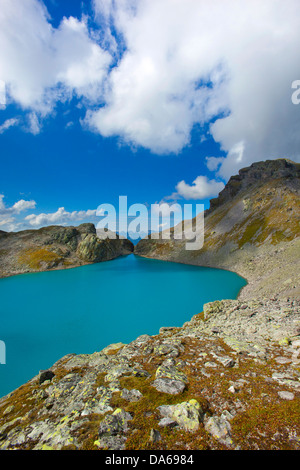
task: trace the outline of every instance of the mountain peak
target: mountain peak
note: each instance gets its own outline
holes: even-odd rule
[[[225,187],[220,193],[217,198],[211,199],[210,203],[210,207],[206,214],[210,213],[221,205],[232,199],[239,193],[261,185],[265,185],[267,181],[284,179],[287,185],[289,181],[300,178],[300,164],[284,158],[282,159],[261,161],[253,163],[251,166],[240,169],[238,174],[231,177]]]

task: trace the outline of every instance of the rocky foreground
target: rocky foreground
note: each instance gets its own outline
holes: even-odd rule
[[[300,449],[300,340],[300,301],[274,298],[252,301],[226,300],[206,304],[203,313],[195,316],[181,328],[163,327],[157,336],[144,335],[127,345],[117,343],[91,355],[68,355],[11,394],[0,400],[0,449],[88,449],[92,450],[145,449],[195,450],[206,449]]]

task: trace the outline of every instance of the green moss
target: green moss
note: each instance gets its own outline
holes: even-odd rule
[[[299,436],[299,426],[300,404],[299,400],[295,400],[290,402],[284,400],[280,403],[270,404],[265,403],[262,407],[261,403],[252,405],[247,411],[237,416],[232,422],[232,430],[235,442],[244,450],[249,450],[256,449],[258,444],[261,450],[269,450],[276,449],[287,450],[294,449],[293,443],[289,438],[289,434],[294,433]],[[265,436],[262,441],[261,436]]]
[[[50,264],[51,266],[55,266],[64,261],[62,257],[51,251],[44,248],[38,249],[29,249],[22,253],[19,257],[19,263],[27,265],[31,269],[37,270],[41,269],[43,263]]]
[[[265,222],[263,218],[258,218],[260,219],[255,219],[251,221],[247,224],[242,236],[238,241],[239,247],[240,248],[245,244],[253,241],[258,231],[259,232],[263,232],[265,229]]]

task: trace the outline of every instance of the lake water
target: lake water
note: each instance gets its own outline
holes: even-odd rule
[[[142,334],[156,335],[162,326],[181,326],[193,316],[203,310],[203,304],[210,301],[236,298],[240,290],[247,282],[233,272],[146,259],[131,255],[111,261],[72,269],[20,275],[0,280],[0,339],[6,343],[6,364],[0,364],[0,396],[5,395],[29,380],[41,370],[49,368],[64,355],[71,353],[81,354],[99,351],[109,344],[119,342],[128,343]]]

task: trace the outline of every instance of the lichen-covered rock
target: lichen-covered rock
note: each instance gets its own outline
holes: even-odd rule
[[[223,417],[215,416],[211,416],[205,424],[205,430],[208,432],[223,445],[230,446],[233,444],[231,437],[231,426],[229,422]]]
[[[156,377],[157,379],[162,378],[166,378],[177,381],[180,381],[186,384],[188,383],[188,380],[186,375],[180,370],[176,367],[173,361],[165,361],[162,365],[157,368],[156,373]]]
[[[128,421],[132,419],[132,417],[130,414],[119,408],[112,413],[113,414],[108,414],[101,423],[99,429],[99,436],[107,435],[111,436],[126,432],[128,428]]]
[[[166,378],[162,377],[164,378],[159,378],[154,381],[153,381],[151,385],[158,391],[164,393],[175,395],[181,394],[185,389],[187,385],[183,382],[179,380],[173,380],[169,378]]]
[[[203,420],[203,411],[200,405],[196,399],[192,399],[187,402],[183,402],[176,405],[164,405],[159,407],[160,414],[165,418],[168,418],[173,421],[177,423],[180,428],[186,431],[194,431],[198,430],[200,424]]]
[[[130,402],[134,402],[139,401],[142,397],[143,396],[141,392],[138,390],[134,389],[130,390],[126,389],[123,389],[121,395],[121,397]]]

